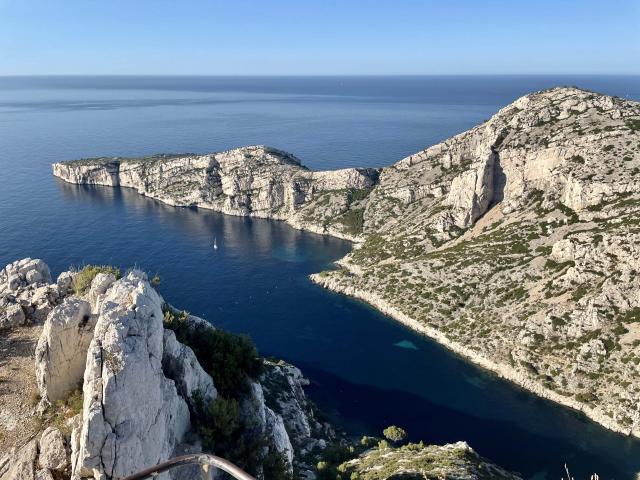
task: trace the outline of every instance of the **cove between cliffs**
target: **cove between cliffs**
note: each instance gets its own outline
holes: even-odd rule
[[[370,305],[386,316],[420,334],[429,338],[470,362],[540,397],[581,413],[598,424],[614,432],[627,436],[640,437],[637,432],[633,433],[623,429],[609,418],[598,414],[587,406],[571,398],[563,396],[528,379],[510,366],[496,363],[465,346],[450,340],[439,331],[416,320],[393,306],[373,292],[360,290],[354,286],[343,286],[336,282],[323,277],[317,272],[308,276],[312,282],[328,290],[360,300]],[[117,182],[106,184],[125,191],[136,192],[140,195],[167,205],[173,208],[181,208],[209,210],[225,215],[240,217],[249,217],[280,221],[292,228],[324,236],[336,238],[358,244],[362,239],[352,236],[331,232],[310,223],[293,222],[285,218],[271,217],[253,212],[242,214],[235,211],[227,211],[208,205],[180,205],[157,196],[149,195],[133,187],[123,186]],[[78,182],[69,181],[54,168],[54,175],[69,183],[82,184]],[[348,271],[350,267],[348,263],[338,260],[336,264]],[[93,183],[99,185],[104,183]]]
[[[374,293],[368,291],[364,291],[353,286],[344,286],[330,279],[324,278],[319,274],[313,274],[309,276],[313,282],[329,290],[361,300],[372,306],[385,315],[413,330],[431,339],[467,360],[480,367],[491,372],[501,378],[509,381],[538,396],[582,413],[595,422],[617,433],[625,435],[631,435],[628,431],[622,429],[608,417],[599,414],[587,406],[568,397],[563,396],[528,379],[517,371],[509,366],[496,363],[478,354],[471,349],[449,339],[437,329],[431,328],[405,314]],[[343,262],[336,262],[344,268],[348,268]],[[635,431],[632,436],[640,437]]]
[[[563,462],[569,462],[575,475],[595,471],[613,474],[608,478],[627,478],[640,467],[635,460],[640,445],[603,428],[568,409],[555,407],[479,368],[426,337],[381,314],[368,305],[317,286],[307,279],[308,275],[324,270],[351,250],[348,242],[291,228],[286,223],[219,214],[205,209],[175,208],[136,193],[134,189],[73,185],[60,181],[54,184],[64,197],[63,208],[79,213],[73,229],[60,225],[64,249],[50,251],[57,271],[79,262],[116,264],[124,268],[137,263],[163,279],[159,287],[164,298],[212,321],[222,329],[253,336],[262,354],[285,358],[302,369],[312,381],[311,396],[334,423],[357,435],[375,435],[390,422],[405,425],[414,439],[437,444],[466,440],[486,456],[523,473],[526,478],[555,478],[561,474]],[[214,254],[209,244],[215,232],[220,249]],[[405,340],[413,343],[417,350],[395,346]],[[89,230],[84,222],[86,218],[94,219]],[[76,234],[83,229],[92,234],[82,237]]]
[[[187,207],[215,211],[226,215],[281,220],[293,228],[356,242],[364,240],[361,235],[345,232],[344,228],[335,228],[330,221],[318,221],[298,212],[297,206],[303,204],[307,195],[316,195],[314,189],[336,192],[367,190],[379,185],[379,169],[346,169],[331,171],[312,171],[303,166],[297,158],[285,152],[264,146],[253,146],[210,155],[159,155],[141,159],[116,159],[102,158],[56,163],[52,166],[54,175],[69,183],[83,185],[98,185],[134,189],[137,193],[174,207]],[[446,337],[443,333],[420,322],[391,305],[372,291],[361,291],[353,285],[344,286],[315,274],[310,279],[325,288],[363,300],[390,317],[413,330],[430,338],[475,364],[539,396],[583,413],[590,419],[615,432],[640,437],[640,432],[623,428],[613,420],[571,397],[566,397],[532,380],[508,365],[498,363]],[[203,191],[190,192],[193,181],[199,181],[202,170],[206,171],[206,181],[217,194],[229,188],[229,179],[233,179],[234,189],[241,192],[249,186],[243,184],[243,176],[247,176],[249,185],[264,176],[267,185],[260,188],[268,193],[246,202],[231,198],[223,203],[216,198],[209,199]],[[271,186],[275,178],[278,183],[287,178],[292,187],[283,191]],[[171,184],[180,176],[184,177],[177,186]],[[281,202],[274,213],[273,208],[274,200]],[[172,180],[162,180],[165,175],[174,176]],[[353,267],[339,261],[346,270]],[[325,218],[331,218],[325,211],[320,214]]]

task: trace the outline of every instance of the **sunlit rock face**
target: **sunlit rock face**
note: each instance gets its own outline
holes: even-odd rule
[[[89,302],[77,298],[69,297],[51,311],[47,318],[36,348],[36,377],[41,398],[48,403],[64,400],[72,391],[82,384],[85,368],[87,350],[93,337],[93,331],[97,319],[91,315],[91,307]]]
[[[24,325],[43,322],[53,307],[68,293],[52,283],[49,267],[40,259],[25,258],[14,262],[4,267],[0,272],[0,329],[11,328]]]
[[[134,270],[109,288],[100,309],[92,340],[87,353],[83,390],[84,400],[82,415],[83,420],[77,462],[74,466],[74,474],[81,476],[120,478],[169,458],[190,427],[190,416],[186,400],[179,396],[174,382],[164,376],[162,367],[164,330],[163,326],[162,299],[148,283],[145,274]]]
[[[297,158],[287,153],[263,146],[237,148],[226,152],[202,155],[160,155],[142,158],[99,158],[53,164],[53,174],[71,183],[130,187],[142,194],[175,206],[195,206],[238,216],[251,216],[284,220],[297,227],[355,239],[361,232],[361,225],[349,217],[341,218],[354,202],[353,191],[358,198],[364,195],[377,183],[378,170],[349,168],[335,171],[313,172],[302,166]]]

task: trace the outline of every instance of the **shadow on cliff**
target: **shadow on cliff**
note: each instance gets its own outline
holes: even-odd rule
[[[494,161],[493,176],[493,195],[492,200],[490,204],[490,208],[501,202],[504,198],[504,191],[506,186],[507,180],[506,174],[505,174],[501,164],[501,160],[498,152],[494,152],[495,157]]]

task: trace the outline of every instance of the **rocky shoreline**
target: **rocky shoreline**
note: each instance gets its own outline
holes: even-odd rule
[[[374,307],[379,311],[416,332],[429,338],[476,365],[496,375],[500,378],[507,380],[540,397],[583,413],[591,420],[615,432],[640,438],[640,430],[632,430],[622,428],[608,417],[600,414],[587,406],[541,386],[507,365],[498,364],[485,357],[479,355],[471,349],[449,339],[436,329],[430,327],[410,317],[371,291],[363,291],[352,285],[344,285],[329,277],[323,277],[320,273],[309,275],[311,281],[328,290],[360,300]],[[341,267],[346,268],[342,262]]]
[[[53,175],[69,183],[133,188],[140,194],[175,207],[195,207],[235,216],[244,216],[285,221],[294,228],[354,241],[360,239],[361,228],[347,213],[358,206],[359,197],[368,192],[377,183],[379,168],[348,168],[331,171],[312,171],[301,165],[300,161],[291,154],[262,145],[239,148],[223,152],[207,154],[158,155],[138,158],[96,158],[56,163],[52,165]]]

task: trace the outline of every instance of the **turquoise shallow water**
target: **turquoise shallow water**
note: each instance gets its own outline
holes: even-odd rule
[[[170,208],[126,190],[70,186],[51,177],[50,162],[93,155],[127,155],[187,151],[203,152],[262,142],[294,153],[312,168],[332,168],[349,165],[381,166],[474,125],[526,91],[558,84],[575,84],[614,94],[640,98],[640,82],[634,77],[607,78],[601,77],[552,78],[542,77],[229,79],[199,77],[183,78],[0,79],[0,264],[26,256],[45,258],[55,273],[82,263],[114,263],[125,268],[134,264],[162,277],[161,291],[167,300],[232,331],[251,334],[263,354],[282,357],[300,366],[311,380],[310,394],[332,420],[353,435],[374,434],[392,422],[407,428],[412,439],[438,443],[465,440],[484,455],[531,478],[559,479],[566,461],[578,479],[595,470],[604,478],[631,478],[640,468],[640,443],[606,431],[576,413],[537,398],[469,364],[434,343],[415,334],[361,303],[323,290],[309,282],[306,275],[323,269],[350,250],[350,243],[294,230],[281,223],[230,217],[204,211]],[[217,237],[218,251],[211,249],[211,237]]]

